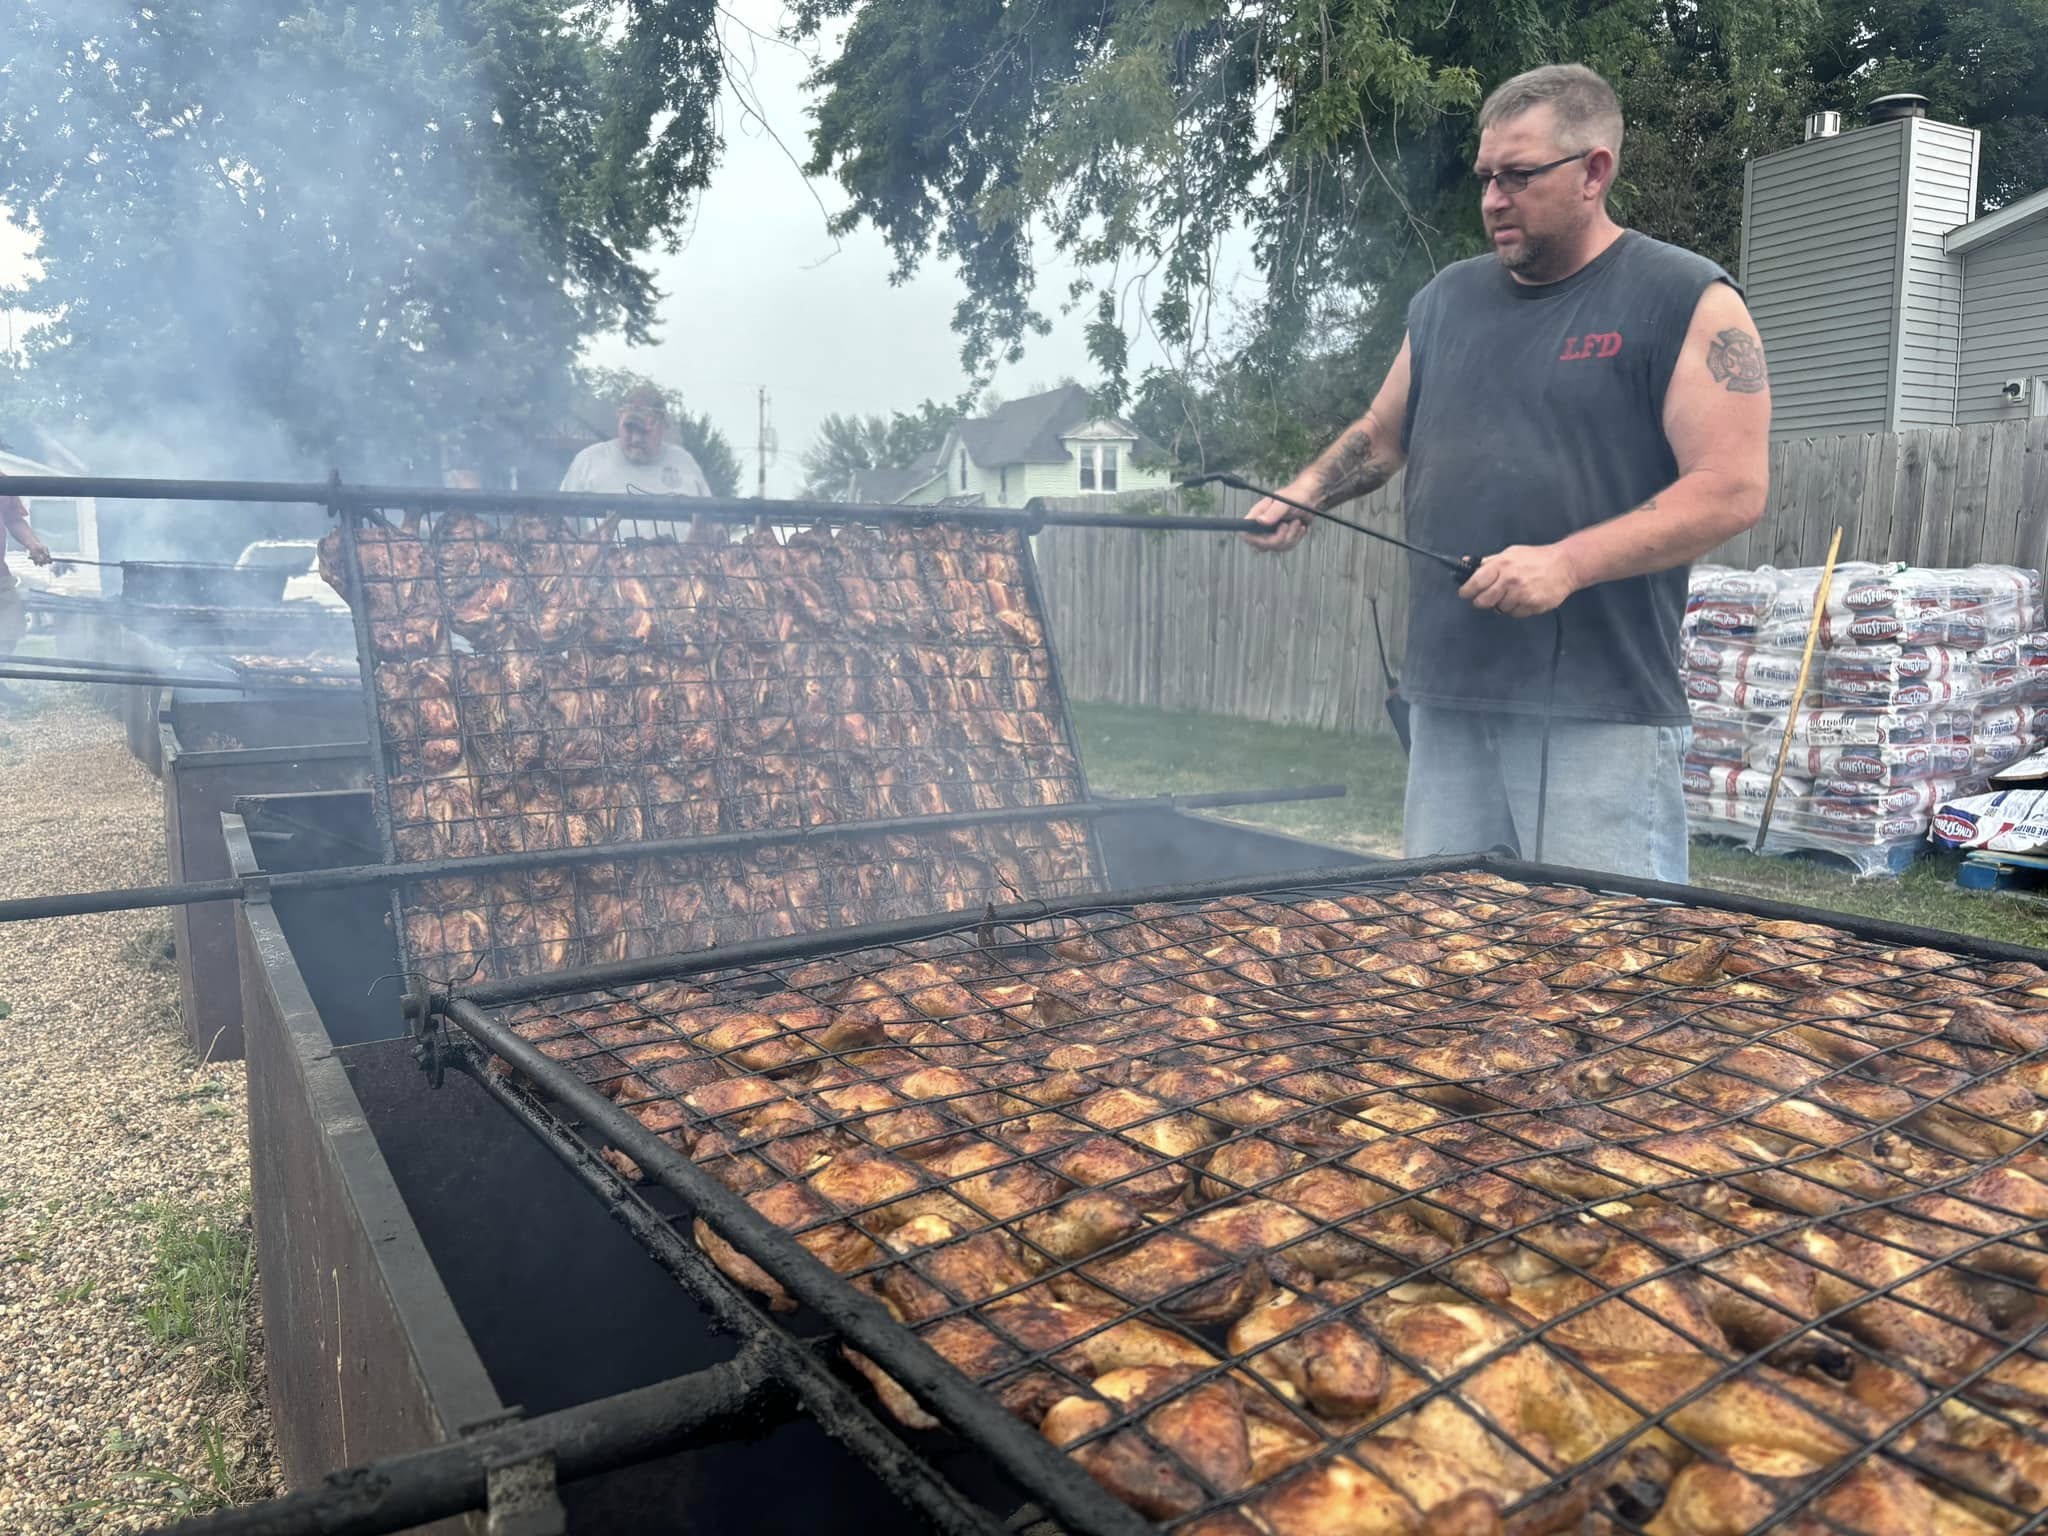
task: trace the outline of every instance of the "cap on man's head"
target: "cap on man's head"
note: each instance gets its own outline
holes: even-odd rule
[[[628,391],[619,402],[619,409],[646,412],[665,421],[667,413],[666,399],[659,389],[649,385],[639,385]]]

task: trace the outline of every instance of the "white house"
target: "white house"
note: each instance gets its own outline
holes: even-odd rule
[[[962,419],[953,426],[940,448],[909,469],[864,471],[856,479],[851,500],[873,504],[951,504],[1017,508],[1037,497],[1115,496],[1164,490],[1172,483],[1166,457],[1128,422],[1096,413],[1089,392],[1078,384],[1004,403],[986,417]]]
[[[1815,113],[1803,143],[1750,162],[1746,174],[1741,276],[1769,358],[1775,435],[1800,437],[1952,426],[2048,415],[2048,190],[1976,218],[1980,153],[1978,130],[1929,119],[1923,97],[1894,95],[1871,104],[1867,122],[1844,133],[1839,113]]]

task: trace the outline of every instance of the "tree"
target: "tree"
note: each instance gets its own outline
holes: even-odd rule
[[[0,202],[36,236],[40,273],[0,299],[50,317],[26,343],[38,393],[87,421],[103,466],[256,474],[337,466],[359,479],[433,472],[437,441],[454,433],[513,443],[558,409],[577,343],[599,329],[647,340],[658,295],[640,257],[674,236],[720,152],[710,113],[721,81],[712,0],[600,0],[574,9],[544,0],[210,0],[203,5],[131,7],[102,0],[12,0],[0,90]]]
[[[575,374],[576,384],[583,394],[609,406],[636,388],[653,388],[660,393],[667,407],[668,438],[689,452],[701,468],[715,495],[725,499],[739,495],[741,464],[728,438],[711,421],[707,413],[692,413],[682,393],[631,370],[579,367]]]
[[[957,421],[973,413],[975,397],[971,389],[949,403],[927,398],[912,412],[895,411],[886,419],[879,415],[828,414],[820,424],[818,436],[802,456],[806,496],[828,498],[849,495],[855,473],[871,468],[909,468],[919,457],[937,450]]]
[[[1984,134],[1979,186],[1981,204],[1988,211],[2048,186],[2048,0],[1824,0],[1819,43],[1812,51],[1816,105],[1852,112],[1876,96],[1908,90],[1928,97],[1935,116],[1979,127]]]
[[[842,499],[849,496],[857,473],[879,467],[888,456],[888,423],[882,416],[830,413],[821,421],[817,437],[801,458],[804,475],[803,495],[818,499]]]
[[[1066,300],[1081,308],[1105,406],[1136,410],[1162,443],[1295,460],[1363,407],[1401,339],[1408,299],[1444,263],[1484,249],[1469,171],[1482,92],[1522,69],[1561,57],[1583,60],[1616,81],[1630,125],[1614,207],[1633,226],[1733,264],[1739,247],[1744,161],[1796,141],[1802,114],[1818,105],[1856,109],[1883,89],[1923,89],[1943,115],[1986,129],[1985,199],[1992,204],[2048,182],[2048,0],[1431,0],[1245,0],[1048,0],[1026,8],[991,0],[798,0],[799,30],[846,21],[844,49],[819,68],[810,170],[837,177],[850,198],[839,227],[872,226],[889,242],[904,275],[932,255],[954,263],[966,291],[955,318],[970,369],[1012,358],[1049,323],[1031,297],[1045,246],[1079,271]],[[1257,302],[1235,317],[1212,309],[1213,261],[1231,232],[1248,232],[1264,286]],[[1142,326],[1160,341],[1172,363],[1149,376],[1132,368],[1129,337]]]

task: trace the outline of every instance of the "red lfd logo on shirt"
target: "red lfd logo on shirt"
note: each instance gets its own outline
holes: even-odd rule
[[[1622,350],[1623,336],[1616,332],[1592,333],[1568,339],[1560,358],[1561,362],[1595,359],[1612,359]]]

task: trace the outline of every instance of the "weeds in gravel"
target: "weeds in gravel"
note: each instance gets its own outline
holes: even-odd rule
[[[123,962],[146,972],[163,973],[174,970],[176,957],[175,934],[170,923],[157,923],[132,934],[121,946],[119,954]]]
[[[173,1206],[155,1206],[149,1211],[157,1223],[152,1268],[141,1299],[144,1327],[159,1343],[191,1345],[204,1356],[209,1378],[242,1391],[249,1388],[253,1364],[251,1338],[255,1258],[245,1214]]]
[[[194,1476],[159,1466],[145,1466],[123,1474],[126,1480],[154,1491],[154,1496],[117,1497],[78,1501],[63,1505],[60,1512],[68,1514],[151,1513],[164,1512],[181,1519],[223,1509],[268,1491],[266,1484],[243,1478],[219,1427],[202,1420],[199,1426],[204,1476]],[[106,1436],[106,1448],[119,1454],[135,1454],[144,1448],[142,1441],[116,1431]]]
[[[11,1016],[13,1009],[13,1004],[4,1000],[0,1000],[0,1022]]]
[[[74,1286],[61,1288],[57,1292],[58,1301],[66,1303],[79,1303],[90,1299],[98,1283],[96,1278],[89,1278]]]

